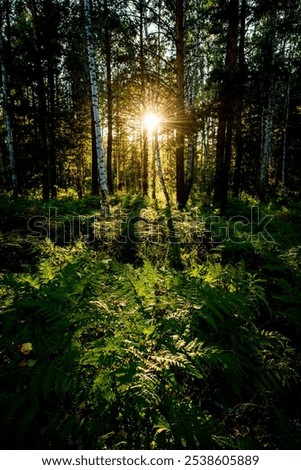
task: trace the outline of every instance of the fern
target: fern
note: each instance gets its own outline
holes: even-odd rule
[[[69,248],[55,247],[48,242],[39,248],[40,260],[35,270],[16,276],[2,276],[3,293],[1,351],[3,365],[0,375],[3,409],[0,423],[3,446],[58,448],[148,448],[155,449],[235,447],[272,445],[271,432],[252,410],[256,432],[247,431],[247,409],[264,410],[268,401],[286,411],[280,399],[294,393],[298,385],[298,357],[295,349],[284,335],[264,328],[261,322],[262,311],[270,308],[265,290],[266,282],[261,276],[249,272],[243,262],[221,266],[220,252],[201,264],[195,259],[182,273],[145,259],[140,267],[122,264],[79,244]],[[293,284],[283,284],[274,301],[282,305],[287,302],[286,293]],[[282,434],[281,417],[277,418],[272,408],[265,415],[279,423],[278,440]],[[21,347],[28,342],[33,348]]]

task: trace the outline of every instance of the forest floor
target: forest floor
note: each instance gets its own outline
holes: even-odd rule
[[[222,218],[213,207],[196,204],[183,212],[166,210],[143,197],[118,195],[111,198],[111,215],[105,219],[100,215],[97,198],[63,199],[47,203],[34,199],[0,197],[0,357],[0,442],[3,449],[296,449],[301,446],[301,235],[301,204],[284,198],[263,206],[253,200],[231,201]]]

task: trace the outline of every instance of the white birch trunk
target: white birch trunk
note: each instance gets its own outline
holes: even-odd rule
[[[95,60],[93,41],[92,25],[90,5],[90,0],[84,0],[85,27],[87,39],[87,45],[89,68],[92,101],[92,105],[95,129],[96,149],[99,172],[100,185],[102,196],[102,201],[104,208],[105,215],[109,215],[109,208],[107,198],[107,179],[102,140],[101,128],[100,111],[98,97],[99,97],[97,80]]]
[[[167,190],[163,173],[162,163],[160,155],[160,151],[157,131],[155,131],[154,137],[155,155],[156,163],[157,165],[159,178],[160,182],[166,201],[168,208],[170,205],[170,198]]]

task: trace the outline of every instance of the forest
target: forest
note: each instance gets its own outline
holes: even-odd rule
[[[0,0],[0,449],[153,449],[235,449],[300,449],[301,441],[301,110],[301,0],[56,0]]]

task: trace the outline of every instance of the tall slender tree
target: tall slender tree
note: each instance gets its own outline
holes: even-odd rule
[[[112,74],[112,33],[110,13],[108,5],[108,0],[104,0],[104,32],[105,50],[106,72],[107,100],[107,126],[108,130],[107,141],[107,173],[108,189],[109,193],[113,193],[113,185],[112,162],[113,140],[113,97]]]
[[[42,181],[43,199],[48,200],[50,196],[50,165],[47,138],[47,112],[46,91],[44,78],[43,61],[43,51],[40,25],[37,5],[36,0],[30,0],[29,5],[31,13],[33,40],[35,55],[34,59],[35,65],[35,74],[37,86],[38,102],[38,114],[39,120],[38,124],[39,130],[39,151],[43,159],[40,163],[42,167],[43,176]]]
[[[236,105],[236,84],[237,62],[238,29],[239,19],[239,0],[229,0],[229,2],[221,2],[224,8],[224,12],[227,23],[226,52],[225,65],[219,93],[218,126],[216,153],[215,189],[214,194],[214,202],[219,204],[222,211],[224,210],[227,203],[232,149],[232,143],[234,119],[234,112]]]
[[[4,2],[2,1],[0,5],[0,51],[1,73],[2,85],[3,103],[3,107],[5,119],[6,126],[7,146],[9,161],[11,181],[11,186],[13,190],[14,195],[17,195],[18,189],[17,187],[18,185],[16,169],[15,155],[13,137],[12,124],[10,104],[10,93],[8,88],[7,79],[7,72],[5,56],[5,44],[2,31],[3,29],[3,14]]]
[[[176,137],[176,182],[177,202],[180,209],[184,208],[186,203],[185,184],[185,169],[184,165],[185,161],[185,136],[183,126],[183,118],[185,106],[184,97],[185,75],[184,76],[185,64],[185,52],[184,48],[185,44],[184,39],[184,4],[183,0],[176,0],[176,68],[177,90],[177,119],[176,126],[177,124]]]
[[[98,164],[101,192],[105,215],[109,214],[109,208],[107,196],[108,191],[107,184],[107,179],[103,148],[102,142],[101,127],[100,113],[99,98],[96,67],[94,52],[92,24],[91,13],[90,0],[84,0],[85,30],[86,30],[87,42],[88,57],[90,80],[92,104],[95,132],[96,149]]]
[[[236,92],[236,113],[235,132],[236,154],[234,175],[233,182],[233,193],[235,197],[239,197],[241,182],[241,170],[243,158],[243,114],[246,82],[246,78],[245,47],[246,22],[247,10],[247,0],[241,0],[240,13],[239,43],[238,56],[238,68]]]
[[[146,60],[145,37],[145,0],[139,0],[139,6],[138,4],[139,12],[139,57],[140,65],[141,87],[141,111],[143,115],[146,111],[146,105],[147,107],[146,98],[147,85],[146,72]],[[143,128],[141,137],[142,149],[142,186],[143,194],[146,195],[148,194],[149,182],[149,173],[148,136],[147,129]]]

